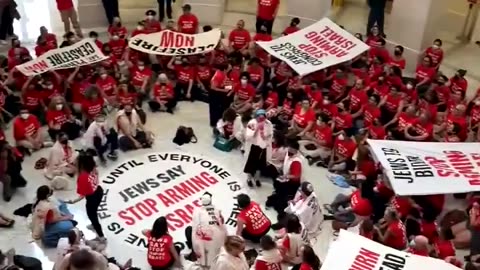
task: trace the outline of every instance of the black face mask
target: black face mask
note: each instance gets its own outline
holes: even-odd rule
[[[109,50],[105,50],[104,53],[106,55],[110,54],[112,52]]]
[[[126,117],[127,116],[131,116],[132,114],[132,112],[125,112]]]

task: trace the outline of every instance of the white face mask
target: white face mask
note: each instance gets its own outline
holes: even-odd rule
[[[118,65],[123,66],[125,63],[125,61],[118,61]]]
[[[145,28],[142,26],[137,26],[137,30],[141,31],[142,30]]]
[[[57,110],[62,110],[63,108],[63,104],[57,104],[56,107]]]
[[[474,104],[477,106],[480,106],[480,100],[475,100]]]
[[[330,101],[328,100],[323,100],[323,104],[326,105],[330,104]]]
[[[50,90],[53,89],[53,85],[50,85],[46,86],[46,88]]]
[[[103,79],[106,79],[107,78],[107,74],[102,74],[99,76]]]
[[[321,125],[322,123],[322,121],[318,120],[316,121],[317,125]]]
[[[138,69],[141,71],[143,71],[145,67],[143,66],[138,66]]]
[[[433,47],[431,48],[435,49],[439,49],[441,47],[435,44],[431,46]]]
[[[243,79],[242,78],[241,83],[243,86],[247,85],[248,81],[249,80]]]
[[[342,134],[339,134],[338,137],[339,140],[344,140],[345,138],[346,137]]]
[[[181,65],[182,63],[182,61],[180,60],[175,60],[174,64],[175,63],[177,65]]]
[[[119,40],[119,36],[115,35],[116,36],[112,36],[112,38],[114,41]]]
[[[147,20],[153,20],[154,18],[154,16],[150,15],[148,15],[147,18]]]
[[[27,118],[28,120],[29,114],[30,113],[21,113],[20,115],[22,119],[26,120]]]
[[[406,88],[409,90],[413,89],[413,85],[409,84],[408,85],[407,83]]]

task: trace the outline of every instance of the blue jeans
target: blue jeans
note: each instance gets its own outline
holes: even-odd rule
[[[57,247],[59,239],[64,237],[68,237],[69,232],[74,228],[72,221],[68,220],[61,220],[63,221],[58,221],[54,223],[48,224],[46,226],[42,238],[42,243],[47,247],[53,247],[51,248]],[[60,200],[60,204],[58,208],[62,215],[62,216],[71,215],[71,214],[65,202],[61,201]]]

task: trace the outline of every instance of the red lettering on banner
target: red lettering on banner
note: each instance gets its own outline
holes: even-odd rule
[[[380,255],[379,254],[364,248],[361,248],[358,254],[355,258],[353,263],[349,269],[350,270],[373,270],[375,267],[380,257]]]
[[[24,68],[29,71],[34,72],[41,72],[47,69],[49,69],[49,67],[45,61],[43,60],[36,62],[29,66],[25,66]]]
[[[169,31],[163,31],[162,34],[160,44],[161,47],[193,47],[194,45],[195,37],[193,36],[187,36],[177,33]]]
[[[464,177],[468,179],[470,185],[480,185],[480,172],[478,169],[480,165],[480,155],[476,154],[471,154],[472,161],[468,155],[460,151],[443,151],[446,155],[446,160],[442,160],[434,157],[425,157],[425,160],[436,169],[439,176],[442,177]]]
[[[218,183],[218,179],[212,176],[207,172],[201,172],[199,175],[192,177],[185,181],[170,188],[166,189],[161,193],[156,194],[156,197],[160,203],[161,210],[163,209],[177,205],[190,197]],[[157,206],[158,202],[153,198],[149,198],[137,203],[133,206],[129,206],[124,210],[118,212],[118,216],[125,221],[125,224],[131,226],[144,219],[158,213],[159,211]],[[175,222],[183,221],[182,224],[188,224],[191,220],[191,214],[197,203],[195,199],[193,205],[188,204],[183,207],[186,209],[178,209],[167,215],[165,215],[167,219],[171,218]],[[186,214],[188,211],[189,215]]]
[[[350,50],[356,47],[357,45],[355,42],[350,40],[346,37],[327,26],[319,32],[315,31],[312,31],[304,35],[312,44],[303,44],[299,45],[299,48],[316,58],[320,58],[332,55],[340,58],[348,55]]]

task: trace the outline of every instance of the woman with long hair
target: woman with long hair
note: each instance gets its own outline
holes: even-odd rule
[[[106,240],[103,233],[102,227],[99,221],[98,214],[98,209],[104,194],[103,188],[99,185],[99,177],[96,163],[93,156],[89,153],[83,152],[78,156],[78,167],[77,190],[78,197],[73,200],[67,201],[67,203],[74,204],[86,198],[86,209],[87,215],[91,223],[91,225],[97,234],[99,242],[105,242]]]
[[[312,247],[308,245],[304,245],[301,250],[302,263],[300,265],[297,269],[293,268],[291,269],[294,270],[319,270],[321,266],[321,264],[320,260],[316,254],[315,253]]]
[[[142,233],[147,237],[148,241],[147,260],[153,270],[166,270],[170,269],[175,266],[177,267],[181,267],[181,263],[178,252],[175,247],[172,236],[169,235],[168,230],[168,224],[166,218],[162,216],[156,219],[153,225],[151,230],[144,230]]]

